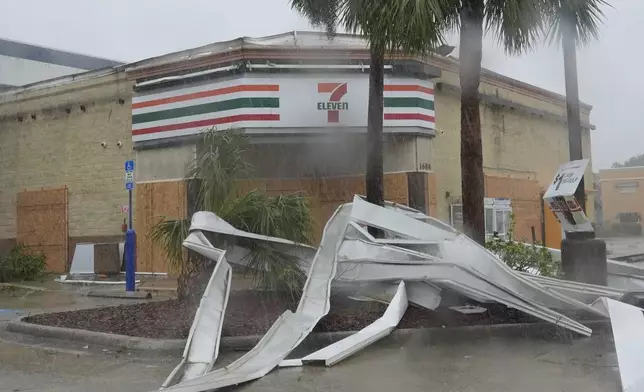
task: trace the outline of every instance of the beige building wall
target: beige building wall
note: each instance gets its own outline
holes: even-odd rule
[[[569,161],[567,125],[563,122],[529,114],[521,110],[491,104],[481,99],[481,122],[482,126],[484,171],[488,175],[508,178],[537,180],[540,186],[544,189],[548,187],[559,165]],[[433,140],[432,153],[432,166],[437,178],[438,190],[438,217],[449,222],[449,205],[460,203],[461,197],[460,143],[460,96],[451,89],[436,89],[435,97],[437,137]],[[481,84],[481,93],[500,97],[509,101],[559,115],[565,116],[565,106],[538,98],[529,93],[485,82]],[[590,164],[586,173],[587,205],[588,216],[594,217],[591,167]],[[458,86],[458,75],[446,70],[438,81],[454,86]],[[583,149],[584,157],[590,157],[590,133],[586,129],[583,133]],[[582,111],[582,122],[589,122],[589,113]]]
[[[644,167],[632,167],[628,168],[620,168],[601,170],[599,172],[599,178],[604,222],[608,224],[619,223],[618,214],[623,213],[639,213],[641,218],[644,219]]]
[[[36,89],[10,94],[0,95],[0,190],[0,239],[11,239],[16,237],[16,196],[19,191],[68,187],[68,210],[70,245],[70,258],[73,253],[75,243],[82,240],[97,240],[120,236],[124,215],[121,211],[121,206],[126,205],[128,200],[124,185],[124,160],[133,157],[131,137],[131,99],[132,85],[120,74],[109,72],[101,74],[92,73],[81,75],[79,80],[42,86]]]

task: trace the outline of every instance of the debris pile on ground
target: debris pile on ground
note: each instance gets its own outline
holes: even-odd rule
[[[601,287],[541,278],[515,272],[495,255],[452,227],[411,208],[388,202],[384,207],[370,204],[357,195],[352,202],[340,206],[325,226],[320,246],[316,249],[279,238],[264,236],[239,230],[211,212],[198,212],[193,215],[190,232],[183,244],[187,248],[215,261],[216,265],[198,308],[193,310],[173,301],[35,317],[28,319],[33,322],[151,337],[188,337],[183,359],[161,386],[169,391],[199,392],[227,387],[260,378],[278,366],[301,366],[314,362],[332,365],[389,334],[396,327],[423,327],[520,322],[543,320],[583,336],[590,336],[592,330],[578,321],[608,315],[605,309],[591,306],[591,300],[603,295],[618,296],[622,294]],[[307,279],[299,303],[294,303],[264,298],[257,292],[231,292],[230,263],[248,266],[246,256],[250,250],[238,245],[238,236],[246,241],[265,243],[298,259]],[[221,336],[250,335],[265,333],[253,349],[228,366],[213,371],[218,355]],[[313,330],[322,331],[360,330],[355,334],[301,358],[285,359]],[[215,233],[221,239],[227,239],[224,249],[215,248],[203,232]],[[376,228],[384,235],[374,238],[368,228]],[[477,312],[462,311],[469,304],[477,305]],[[335,296],[330,296],[333,285]],[[187,321],[194,317],[190,327]]]
[[[77,329],[139,337],[158,339],[185,339],[188,335],[197,308],[186,306],[177,300],[165,300],[154,302],[36,315],[25,318],[26,322],[42,325]],[[222,336],[243,336],[264,334],[281,314],[288,309],[295,309],[298,304],[275,298],[271,299],[256,291],[240,290],[231,293],[225,315]],[[503,306],[494,305],[487,307],[488,311],[482,314],[465,315],[449,309],[438,309],[434,311],[415,306],[410,306],[399,324],[399,328],[445,327],[533,322],[539,320]],[[354,301],[345,297],[335,296],[331,298],[331,311],[316,325],[315,332],[356,331],[367,326],[381,316],[386,308],[386,304]]]

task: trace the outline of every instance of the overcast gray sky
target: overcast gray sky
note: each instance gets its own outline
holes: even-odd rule
[[[262,36],[294,30],[310,30],[309,24],[290,9],[288,0],[81,0],[0,0],[0,15],[4,15],[0,28],[0,37],[129,62],[210,43],[245,36]],[[609,0],[614,8],[605,10],[607,19],[600,40],[581,50],[578,57],[581,100],[594,105],[590,120],[598,127],[592,134],[594,170],[610,166],[613,161],[622,161],[633,155],[644,152],[644,139],[639,124],[643,110],[639,105],[644,87],[642,72],[644,53],[640,48],[644,39],[644,0]],[[563,61],[559,48],[542,47],[533,53],[519,57],[507,57],[495,45],[493,40],[486,38],[483,65],[495,71],[556,92],[564,93]]]

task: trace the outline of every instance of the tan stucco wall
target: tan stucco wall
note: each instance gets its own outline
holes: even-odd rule
[[[599,171],[599,177],[603,214],[604,223],[618,223],[617,214],[637,212],[644,220],[644,167],[635,167],[633,168],[626,168],[602,170]],[[632,193],[620,193],[617,185],[621,182],[638,183],[637,190]]]
[[[521,111],[507,108],[493,108],[482,99],[481,104],[481,116],[483,144],[484,172],[489,175],[523,179],[537,180],[540,186],[545,189],[551,181],[559,165],[569,160],[567,127],[565,123],[527,114]],[[435,98],[437,137],[432,140],[432,165],[437,177],[438,191],[438,217],[449,222],[449,205],[459,203],[461,195],[460,146],[460,98],[457,94],[447,91],[435,91]],[[506,89],[487,83],[482,83],[480,91],[492,95],[496,95],[510,101],[560,115],[565,115],[565,107],[551,102],[539,100],[528,94]],[[444,71],[439,81],[458,86],[458,76],[448,71]],[[590,133],[586,129],[583,134],[583,149],[584,157],[590,157]],[[594,215],[593,202],[595,196],[591,192],[588,196],[588,213],[592,220]],[[590,164],[586,174],[586,187],[587,191],[592,189]],[[582,121],[589,121],[588,113],[582,113]]]
[[[15,237],[15,195],[19,190],[68,185],[69,192],[70,237],[87,236],[118,235],[124,216],[119,207],[127,203],[127,194],[123,188],[123,160],[137,158],[137,181],[155,181],[181,178],[185,172],[185,164],[193,155],[193,147],[142,150],[134,154],[131,144],[131,100],[132,84],[120,75],[112,74],[85,80],[79,80],[57,87],[45,88],[11,97],[13,101],[5,104],[0,96],[0,181],[0,239]],[[507,108],[494,108],[482,101],[482,119],[485,173],[489,175],[537,181],[541,188],[547,187],[559,165],[568,161],[568,143],[566,123]],[[461,190],[460,175],[460,99],[456,93],[435,90],[436,123],[436,138],[402,138],[396,143],[388,143],[385,147],[385,172],[405,172],[419,169],[419,164],[426,161],[432,165],[435,194],[428,196],[436,201],[436,216],[449,222],[449,205],[459,202]],[[328,160],[336,165],[342,156],[347,156],[346,171],[334,172],[331,177],[364,173],[364,144],[349,142],[320,148],[312,146],[308,149],[292,145],[282,152],[274,144],[256,148],[261,152],[253,163],[260,168],[259,177],[274,178],[278,174],[291,179],[312,174],[301,172],[306,163]],[[481,92],[558,115],[565,115],[564,104],[483,79]],[[438,82],[458,86],[458,75],[446,69]],[[590,131],[584,131],[584,155],[590,157]],[[592,220],[593,195],[589,194],[587,206]],[[589,122],[588,112],[582,112],[582,121]],[[115,147],[118,140],[124,143],[122,148]],[[591,181],[586,181],[586,189],[592,189]],[[107,142],[107,149],[100,146],[101,140]]]
[[[14,238],[16,234],[16,195],[19,191],[68,186],[69,237],[74,237],[119,235],[124,216],[119,208],[127,203],[127,194],[123,187],[124,161],[132,156],[131,129],[131,98],[132,85],[120,75],[110,74],[89,79],[14,95],[0,97],[0,195],[0,238]],[[123,143],[121,148],[117,147],[118,140]],[[107,143],[104,149],[101,142]]]

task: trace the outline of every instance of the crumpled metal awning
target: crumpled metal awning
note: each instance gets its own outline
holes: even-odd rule
[[[400,321],[409,302],[433,310],[440,306],[445,289],[456,292],[462,296],[483,303],[500,303],[585,336],[592,334],[589,328],[562,314],[558,310],[578,310],[605,316],[606,310],[589,304],[598,296],[620,298],[625,294],[623,290],[519,273],[511,269],[497,256],[448,225],[408,207],[386,202],[384,207],[370,204],[357,195],[352,202],[340,206],[325,226],[320,247],[315,248],[279,238],[258,235],[238,230],[211,212],[198,212],[193,216],[190,234],[183,245],[219,263],[211,279],[213,289],[207,290],[194,322],[183,361],[164,384],[170,391],[200,392],[234,385],[261,377],[279,365],[305,365],[310,362],[323,362],[329,366],[387,335]],[[307,273],[307,279],[297,311],[283,314],[254,348],[229,366],[211,371],[218,349],[218,343],[229,284],[223,285],[227,278],[226,260],[231,263],[242,263],[248,251],[234,241],[235,237],[268,242],[300,260],[300,265]],[[302,341],[329,310],[331,287],[337,292],[356,299],[390,303],[388,309],[380,319],[357,333],[332,345],[304,356],[301,360],[283,361]],[[224,250],[213,247],[204,235],[204,230],[231,239]],[[380,228],[385,234],[383,238],[375,238],[369,234],[368,227]],[[212,331],[209,335],[200,334],[206,324]],[[205,341],[200,349],[197,341]]]

